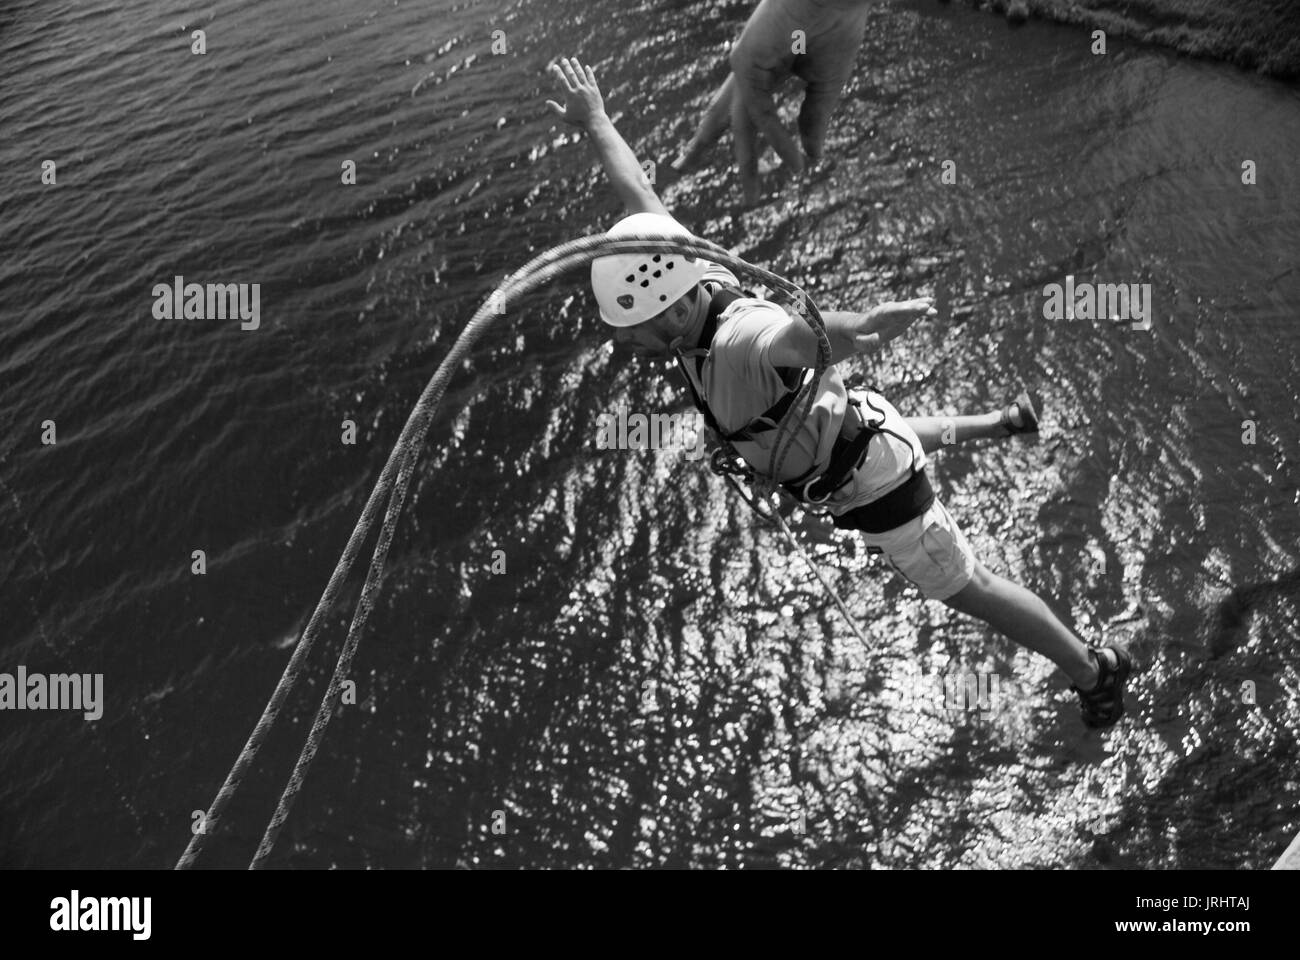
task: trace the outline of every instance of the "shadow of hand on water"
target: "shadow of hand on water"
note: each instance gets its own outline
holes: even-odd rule
[[[1277,597],[1300,596],[1300,568],[1275,579],[1236,587],[1218,605],[1208,645],[1210,657],[1216,659],[1238,648],[1247,637],[1252,611],[1264,601]]]

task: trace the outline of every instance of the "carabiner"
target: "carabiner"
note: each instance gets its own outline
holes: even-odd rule
[[[834,490],[827,492],[825,496],[819,499],[813,499],[808,493],[810,486],[822,478],[818,476],[811,479],[805,483],[801,491],[801,498],[807,503],[813,505],[820,505],[828,501],[833,494]]]

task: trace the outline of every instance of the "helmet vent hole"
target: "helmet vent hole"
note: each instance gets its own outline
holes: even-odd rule
[[[655,254],[652,258],[653,262],[659,263],[661,259],[661,255]]]
[[[657,270],[653,272],[653,277],[657,279],[661,276],[661,270]]]
[[[642,264],[639,268],[639,272],[644,273],[648,270],[648,266],[646,264]]]
[[[662,302],[666,300],[666,295],[660,295],[659,299],[661,303]]]
[[[628,275],[626,278],[626,282],[630,283],[634,282],[635,278],[634,275]]]
[[[642,280],[640,284],[643,288],[648,287],[650,281],[646,280]]]
[[[666,263],[666,268],[668,269],[672,269],[674,265],[674,261],[670,260]]]

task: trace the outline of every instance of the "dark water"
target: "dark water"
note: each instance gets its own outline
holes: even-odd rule
[[[864,652],[798,559],[708,472],[668,452],[596,452],[597,417],[621,403],[649,412],[683,406],[676,383],[611,355],[578,273],[493,330],[449,391],[391,555],[388,579],[353,671],[362,703],[336,719],[272,861],[276,866],[654,865],[1266,867],[1300,826],[1300,660],[1294,647],[1300,597],[1300,332],[1300,91],[1222,66],[1121,44],[1094,59],[1083,31],[1037,24],[1013,31],[998,19],[921,0],[876,9],[822,169],[747,213],[725,159],[660,191],[683,223],[802,284],[833,308],[933,292],[945,310],[858,372],[908,413],[985,409],[1038,384],[1049,409],[1041,442],[974,444],[938,456],[940,492],[986,564],[1045,593],[1084,635],[1126,638],[1140,660],[1129,721],[1105,736],[1085,732],[1061,676],[977,623],[920,600],[848,539],[808,519],[802,533],[874,640]],[[105,715],[0,713],[0,864],[170,866],[261,711],[421,386],[494,283],[542,248],[608,226],[619,212],[588,148],[545,116],[546,61],[569,51],[595,62],[611,113],[639,153],[666,168],[722,74],[722,53],[752,4],[578,2],[228,4],[174,16],[129,3],[9,3],[0,17],[0,159],[6,172],[0,265],[0,670],[104,673]],[[307,728],[356,594],[335,610],[323,648],[201,864],[246,864]],[[1156,315],[1147,333],[1110,321],[1044,321],[1041,288],[1066,277],[1152,284]],[[881,692],[908,671],[992,671],[1022,693],[988,716],[888,705]],[[260,282],[262,324],[152,319],[152,286],[179,274],[199,282]],[[57,186],[40,184],[41,160],[57,161]],[[943,159],[957,161],[958,185],[938,182]],[[343,160],[358,162],[358,185],[339,184]],[[208,30],[208,54],[188,52],[196,27]],[[206,577],[189,572],[194,549],[208,554]],[[41,446],[43,420],[57,422],[58,444]],[[509,53],[489,53],[494,29],[505,30]],[[1243,159],[1256,161],[1258,184],[1241,184]],[[349,417],[360,442],[339,443]]]

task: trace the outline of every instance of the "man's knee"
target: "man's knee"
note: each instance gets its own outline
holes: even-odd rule
[[[995,575],[976,559],[969,581],[961,589],[942,602],[959,612],[978,616],[987,606],[992,599],[992,590],[995,580]]]

